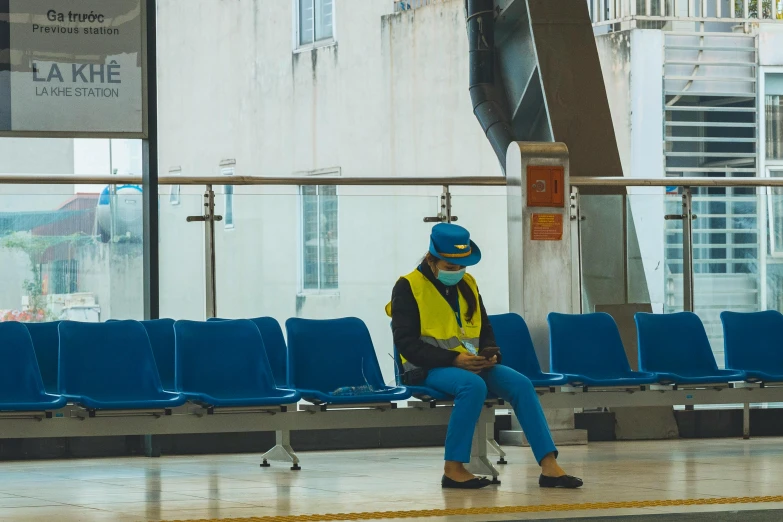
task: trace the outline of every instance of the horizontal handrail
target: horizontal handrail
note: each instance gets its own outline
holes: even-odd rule
[[[236,176],[183,177],[178,176],[161,176],[158,184],[165,185],[248,185],[285,186],[310,186],[325,185],[350,186],[506,186],[506,178],[500,176],[488,177],[475,176],[453,177],[345,177],[323,176],[282,177]]]
[[[570,181],[571,185],[579,187],[783,187],[783,178],[743,178],[739,177],[731,178],[684,177],[672,178],[642,178],[620,177],[572,177]]]
[[[79,184],[137,185],[142,183],[142,176],[106,175],[68,175],[46,174],[0,174],[0,185],[7,185],[11,184],[24,185],[56,185]]]
[[[278,186],[328,185],[353,186],[506,186],[506,178],[499,176],[426,177],[340,177],[318,176],[282,177],[241,176],[160,176],[158,185],[255,185]],[[38,174],[0,174],[0,184],[23,184],[46,185],[71,184],[102,184],[117,185],[142,183],[142,176],[116,176],[106,175],[90,176]]]
[[[274,186],[311,186],[322,185],[355,186],[481,186],[501,187],[507,184],[506,178],[499,176],[425,177],[339,177],[317,176],[285,177],[235,176],[160,176],[159,185],[189,185],[196,186],[215,185]],[[777,187],[783,187],[783,178],[752,178],[748,177],[720,178],[694,177],[660,178],[606,177],[571,177],[571,185],[579,187]],[[0,174],[0,185],[12,184],[21,185],[102,184],[113,185],[137,185],[142,183],[141,176],[114,176],[106,175],[92,176],[39,174]]]

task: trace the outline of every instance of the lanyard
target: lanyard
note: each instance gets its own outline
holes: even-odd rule
[[[457,308],[454,312],[457,323],[460,329],[460,331],[463,336],[466,335],[465,331],[463,327],[461,315],[461,311],[459,301],[459,292],[457,289],[457,298],[456,302]]]

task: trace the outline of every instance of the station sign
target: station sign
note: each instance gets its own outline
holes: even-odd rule
[[[146,71],[146,16],[144,0],[0,0],[0,136],[23,137],[66,137],[147,138]]]

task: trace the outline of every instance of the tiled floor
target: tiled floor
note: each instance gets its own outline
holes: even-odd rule
[[[502,468],[502,485],[477,492],[443,491],[439,486],[442,449],[432,449],[314,453],[301,454],[303,471],[292,472],[282,464],[260,469],[258,455],[247,455],[24,462],[0,463],[0,521],[54,520],[58,522],[208,519],[298,514],[364,512],[625,501],[783,495],[783,438],[749,440],[711,440],[593,443],[586,447],[561,447],[561,462],[570,473],[584,477],[587,486],[578,491],[542,490],[537,487],[538,471],[528,448],[508,448],[510,464]],[[474,516],[478,520],[518,520],[695,511],[757,509],[783,509],[783,502],[724,506],[683,506]]]

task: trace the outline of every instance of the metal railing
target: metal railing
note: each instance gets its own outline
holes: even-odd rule
[[[216,315],[215,224],[223,219],[215,213],[215,195],[212,185],[273,186],[333,185],[340,186],[417,186],[444,187],[441,199],[441,211],[437,216],[424,219],[431,222],[455,220],[452,216],[450,186],[501,187],[506,185],[506,178],[498,176],[490,177],[372,177],[353,178],[349,177],[326,177],[194,176],[162,176],[159,180],[159,185],[177,185],[204,186],[204,215],[188,217],[188,222],[203,222],[205,226],[205,255],[207,302],[207,317]],[[647,178],[613,177],[571,177],[572,192],[577,195],[582,188],[598,187],[605,188],[677,187],[682,201],[682,213],[666,215],[666,220],[681,220],[683,224],[682,244],[683,252],[683,309],[690,311],[694,310],[693,229],[694,214],[693,207],[693,189],[701,187],[730,187],[783,188],[783,178]],[[111,185],[142,184],[141,176],[93,176],[20,174],[16,175],[2,174],[0,178],[0,185],[28,185],[106,184]]]
[[[158,183],[165,186],[174,185],[201,186],[214,185],[255,186],[316,186],[325,185],[348,186],[428,186],[497,187],[506,186],[506,178],[501,176],[399,177],[350,177],[316,176],[269,177],[255,176],[161,176]],[[736,177],[732,178],[685,177],[657,178],[606,177],[571,177],[571,185],[577,187],[757,187],[783,187],[783,178]],[[142,183],[142,176],[82,175],[21,174],[0,174],[0,185],[62,185],[77,184],[138,185]]]
[[[201,185],[270,186],[312,186],[327,185],[352,186],[506,186],[506,179],[500,176],[450,177],[351,177],[317,176],[285,177],[232,176],[159,176],[159,185]],[[25,185],[61,185],[76,184],[141,185],[142,176],[80,175],[24,174],[0,174],[0,185],[14,184]]]
[[[587,0],[593,23],[597,25],[613,24],[633,20],[668,21],[690,21],[694,20],[732,22],[771,22],[783,19],[783,7],[780,0]]]

